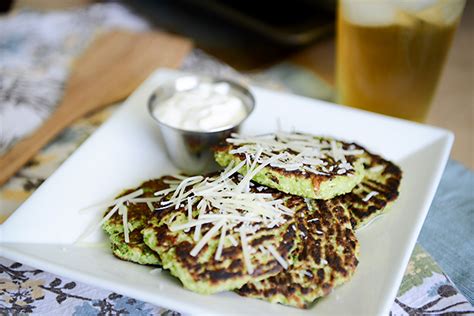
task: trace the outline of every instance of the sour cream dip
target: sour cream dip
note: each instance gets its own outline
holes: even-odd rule
[[[171,161],[176,167],[189,174],[199,174],[217,170],[218,167],[214,159],[213,147],[221,143],[233,133],[238,133],[242,124],[255,108],[255,99],[247,88],[235,82],[221,78],[188,74],[180,75],[171,71],[163,71],[158,75],[172,77],[162,82],[150,95],[148,99],[148,110],[151,117],[157,124],[160,138],[164,147]]]
[[[153,116],[166,125],[183,130],[199,132],[211,132],[224,130],[237,125],[247,117],[248,113],[248,109],[240,98],[234,95],[228,93],[228,85],[223,85],[201,84],[199,88],[181,91],[177,91],[167,99],[162,101],[160,105],[155,107],[152,112]]]

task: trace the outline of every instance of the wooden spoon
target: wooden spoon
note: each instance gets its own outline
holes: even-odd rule
[[[4,183],[61,131],[75,120],[87,114],[124,99],[155,69],[159,67],[177,68],[193,45],[189,40],[175,36],[158,32],[138,33],[133,33],[122,31],[114,31],[98,37],[77,61],[68,80],[62,101],[54,112],[40,128],[30,136],[25,138],[17,143],[4,155],[0,157],[0,185]]]

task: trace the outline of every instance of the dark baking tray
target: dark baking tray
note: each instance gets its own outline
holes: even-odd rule
[[[329,34],[334,31],[335,0],[322,0],[316,1],[304,0],[282,1],[249,1],[243,0],[239,1],[225,0],[184,0],[189,4],[195,6],[212,13],[236,25],[257,33],[281,44],[289,46],[299,46],[308,44],[325,35]]]

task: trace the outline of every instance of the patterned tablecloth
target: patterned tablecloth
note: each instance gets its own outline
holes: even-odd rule
[[[117,4],[104,4],[76,10],[51,13],[40,13],[28,11],[17,12],[0,19],[0,109],[0,152],[5,151],[15,140],[34,130],[54,108],[61,95],[63,84],[67,77],[70,63],[83,49],[98,31],[119,27],[137,30],[146,29],[147,24]],[[106,290],[97,288],[19,263],[0,256],[0,314],[24,314],[29,313],[49,315],[54,314],[94,315],[117,314],[148,315],[175,315],[175,312]],[[473,307],[423,248],[418,243],[413,252],[397,296],[390,311],[392,315],[417,314],[474,314]],[[27,199],[44,180],[100,125],[116,110],[116,105],[77,122],[67,129],[30,161],[22,170],[0,189],[0,224],[23,202]],[[276,88],[284,88],[271,72],[250,77],[243,76],[196,49],[185,61],[183,66],[185,70],[223,75],[236,79]],[[322,84],[318,96],[325,98],[330,97],[330,90]]]

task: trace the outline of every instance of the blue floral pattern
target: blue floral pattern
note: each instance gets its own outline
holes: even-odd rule
[[[99,289],[95,289],[79,282],[56,276],[38,269],[34,269],[20,263],[11,261],[0,257],[0,315],[23,315],[33,313],[44,314],[45,309],[48,314],[58,314],[60,310],[76,316],[121,315],[148,316],[154,315],[171,316],[179,315],[179,313],[149,304],[117,293]]]

